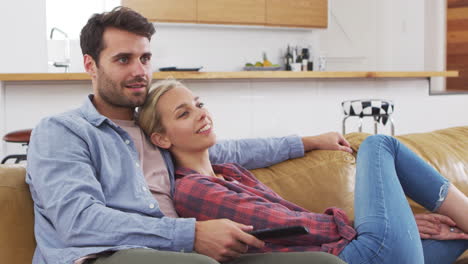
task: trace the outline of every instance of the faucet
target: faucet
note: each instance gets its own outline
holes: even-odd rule
[[[50,34],[50,38],[52,41],[54,34],[55,30],[56,31],[60,33],[64,36],[65,40],[65,60],[60,62],[55,62],[54,61],[53,66],[57,67],[61,67],[65,68],[65,73],[67,73],[69,69],[71,63],[70,62],[70,41],[67,34],[62,30],[56,27],[53,27],[51,30]]]
[[[57,31],[63,35],[67,40],[68,38],[68,37],[67,33],[66,33],[60,29],[56,27],[54,27],[51,29],[50,38],[51,39],[53,39],[54,32]]]

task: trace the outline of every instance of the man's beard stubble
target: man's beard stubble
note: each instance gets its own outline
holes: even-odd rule
[[[148,93],[149,87],[149,82],[142,77],[138,76],[130,81],[123,81],[118,84],[110,78],[108,76],[102,69],[98,69],[98,87],[97,91],[100,97],[108,104],[117,107],[135,108],[143,105],[146,99]],[[134,94],[134,98],[129,98],[125,96],[123,92],[126,85],[136,82],[142,82],[146,83],[146,88],[143,92],[139,92]]]

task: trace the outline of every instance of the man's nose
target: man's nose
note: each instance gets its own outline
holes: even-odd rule
[[[132,75],[135,76],[142,76],[146,75],[148,70],[147,65],[143,64],[141,61],[137,60],[134,64],[132,68]]]

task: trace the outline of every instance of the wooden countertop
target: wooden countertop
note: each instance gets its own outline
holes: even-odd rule
[[[207,80],[212,79],[302,79],[341,78],[418,78],[441,77],[459,77],[458,71],[426,72],[427,71],[399,72],[394,71],[372,72],[319,72],[315,71],[311,72],[270,71],[242,71],[240,72],[157,72],[153,73],[153,79],[164,79],[170,77],[178,79],[203,79]],[[59,81],[82,80],[90,80],[88,73],[12,73],[10,74],[0,74],[0,81]]]

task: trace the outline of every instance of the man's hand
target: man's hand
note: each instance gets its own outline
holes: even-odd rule
[[[448,240],[464,239],[468,239],[468,234],[464,233],[459,229],[455,227],[456,223],[450,218],[446,216],[438,214],[431,213],[431,214],[415,214],[416,223],[418,227],[420,235],[422,239]]]
[[[198,253],[203,254],[221,262],[229,260],[237,257],[244,253],[246,253],[249,246],[260,248],[264,247],[264,242],[245,232],[250,231],[254,228],[253,227],[237,223],[227,219],[217,219],[219,220],[200,221],[196,222],[196,228],[194,250]]]
[[[347,140],[339,133],[335,132],[331,132],[315,136],[303,137],[302,140],[304,147],[304,151],[309,151],[317,149],[324,150],[339,150],[351,153],[353,153],[351,146]]]

